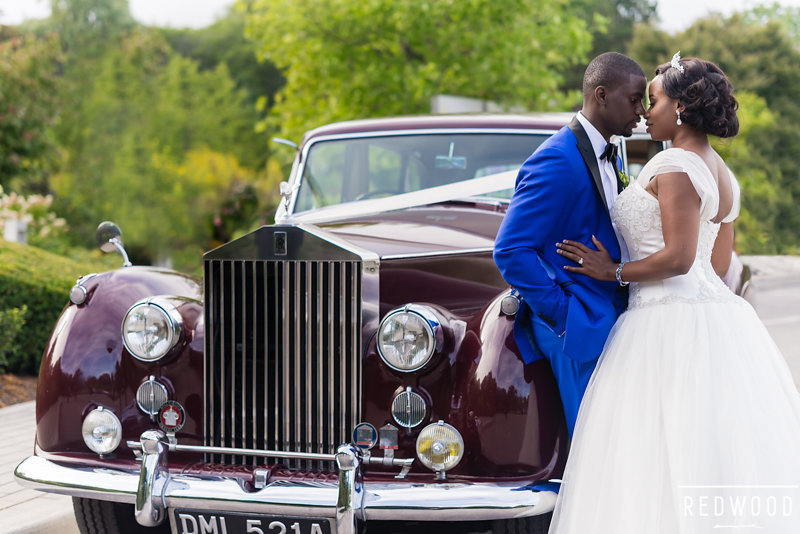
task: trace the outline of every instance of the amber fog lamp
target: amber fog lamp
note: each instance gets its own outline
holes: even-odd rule
[[[176,307],[167,300],[155,298],[148,298],[134,304],[127,313],[122,323],[122,336],[124,345],[130,354],[141,361],[152,362],[164,357],[178,342],[182,333],[183,320]]]
[[[405,372],[411,372],[422,368],[428,363],[441,345],[443,336],[441,325],[435,313],[427,307],[419,305],[408,305],[389,312],[382,321],[379,327],[377,345],[379,355],[388,366],[398,371]]]
[[[122,435],[122,430],[121,423],[117,416],[112,412],[102,407],[98,407],[90,412],[84,419],[82,425],[82,433],[84,441],[88,448],[100,455],[106,455],[116,450],[121,441]]]
[[[444,479],[444,473],[457,465],[463,456],[464,452],[464,441],[459,432],[452,426],[441,421],[426,426],[419,434],[416,444],[417,455],[422,464],[432,470],[437,472],[437,478]]]

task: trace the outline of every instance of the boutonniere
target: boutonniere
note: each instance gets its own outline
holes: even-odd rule
[[[623,189],[628,187],[628,186],[630,182],[630,177],[622,171],[619,171],[618,174],[620,180],[623,186]]]

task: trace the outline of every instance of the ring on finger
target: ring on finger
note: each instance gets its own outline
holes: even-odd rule
[[[577,262],[579,265],[583,265],[584,261],[585,260],[581,257],[579,257]]]

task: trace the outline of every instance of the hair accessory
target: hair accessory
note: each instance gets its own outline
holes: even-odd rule
[[[672,58],[671,62],[671,66],[676,69],[682,74],[684,73],[684,66],[680,64],[680,51],[677,51]]]
[[[682,125],[682,122],[679,109],[676,109],[677,120],[676,123],[678,126]]]

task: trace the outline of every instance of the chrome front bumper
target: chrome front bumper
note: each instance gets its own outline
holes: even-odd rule
[[[374,520],[434,521],[461,521],[518,518],[548,513],[554,509],[557,493],[525,489],[528,483],[443,483],[423,484],[406,481],[362,484],[359,453],[349,445],[341,446],[335,456],[339,474],[338,482],[275,481],[258,490],[247,492],[237,480],[220,476],[203,476],[169,473],[164,467],[168,446],[156,432],[142,434],[142,465],[139,472],[95,467],[68,467],[33,455],[17,465],[15,476],[21,484],[43,491],[80,497],[134,504],[137,522],[145,526],[154,526],[164,521],[168,508],[223,512],[243,512],[266,515],[334,519],[337,534],[356,533],[356,522]]]

